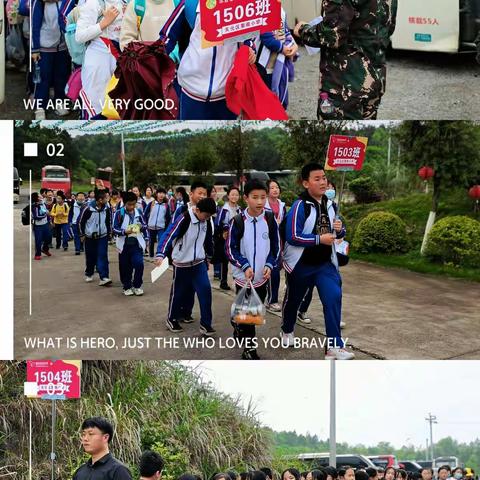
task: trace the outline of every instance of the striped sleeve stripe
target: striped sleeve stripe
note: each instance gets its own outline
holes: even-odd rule
[[[316,242],[315,241],[315,240],[306,239],[298,236],[296,230],[297,213],[301,203],[301,199],[294,208],[292,223],[292,239],[301,243],[303,243],[309,245]]]
[[[185,218],[182,214],[181,216],[179,216],[174,227],[168,236],[164,241],[161,247],[160,252],[161,250],[164,254],[164,251],[170,240],[177,230],[178,230],[179,226],[184,219]]]
[[[175,9],[170,16],[170,17],[161,29],[160,34],[161,37],[166,37],[168,38],[171,28],[175,23],[178,19],[185,7],[185,0],[182,0]]]

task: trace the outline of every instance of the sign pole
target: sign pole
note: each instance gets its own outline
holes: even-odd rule
[[[338,199],[337,212],[337,216],[340,214],[341,204],[343,196],[344,185],[346,173],[346,171],[343,171],[342,174],[341,182],[340,187]]]
[[[52,401],[52,428],[51,451],[51,480],[55,480],[55,462],[56,458],[55,449],[55,440],[56,418],[56,401],[54,398]]]

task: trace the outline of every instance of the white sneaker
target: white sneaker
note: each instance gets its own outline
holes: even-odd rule
[[[144,293],[143,289],[141,288],[133,288],[133,293],[137,296],[142,296]]]
[[[124,292],[123,292],[125,296],[132,296],[134,295],[134,291],[131,289],[126,289],[128,290],[124,290]]]
[[[283,309],[281,307],[278,303],[274,303],[272,304],[268,304],[266,305],[266,309],[272,312],[279,312]]]
[[[61,117],[69,115],[70,111],[68,109],[60,108],[55,110],[56,115]]]
[[[45,120],[46,118],[46,114],[44,109],[37,109],[34,114],[35,116],[35,120]]]
[[[87,282],[88,283],[93,281],[93,276],[86,276],[85,278],[85,282]]]
[[[294,334],[292,333],[287,333],[289,334],[282,332],[281,330],[280,335],[282,346],[291,347],[295,346],[294,345]]]
[[[112,283],[112,280],[109,278],[102,278],[99,283],[98,285],[101,286],[105,286]]]
[[[307,324],[311,324],[311,319],[308,317],[307,313],[298,312],[297,317],[297,321],[302,324],[309,325]]]
[[[351,360],[355,358],[355,354],[354,353],[349,351],[344,348],[331,348],[327,350],[325,357],[326,359],[339,360]]]
[[[340,324],[340,328],[342,329],[346,327],[346,323],[343,321],[341,321]]]

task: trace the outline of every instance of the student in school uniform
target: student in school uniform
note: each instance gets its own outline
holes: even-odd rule
[[[124,199],[125,203],[124,207],[117,209],[114,216],[113,223],[113,231],[116,236],[116,244],[119,255],[119,265],[120,277],[123,287],[124,296],[140,296],[144,294],[142,287],[143,283],[144,262],[143,253],[149,240],[149,232],[141,211],[136,207],[137,201],[136,195],[132,192],[127,192]]]
[[[225,90],[227,79],[233,65],[236,54],[241,44],[234,42],[208,48],[202,48],[202,32],[200,22],[200,4],[191,0],[182,0],[174,10],[160,31],[160,39],[166,42],[166,50],[169,55],[178,43],[181,48],[181,58],[177,73],[178,82],[181,88],[180,99],[180,120],[231,120],[236,118],[235,114],[228,109],[226,101]],[[255,63],[254,40],[248,40],[244,42],[250,49],[249,63]]]
[[[309,288],[316,287],[323,306],[327,339],[326,358],[330,359],[349,360],[354,358],[354,354],[345,348],[340,329],[342,300],[342,283],[338,268],[338,262],[334,244],[336,239],[345,236],[345,230],[340,219],[336,219],[334,209],[327,209],[327,198],[325,194],[327,187],[327,179],[323,165],[313,163],[303,166],[301,173],[302,183],[305,191],[293,205],[286,217],[285,237],[286,241],[283,253],[283,264],[286,271],[287,289],[283,306],[283,320],[280,334],[284,345],[294,346],[294,330],[299,308]]]
[[[35,243],[35,253],[34,260],[41,260],[41,253],[43,253],[47,256],[52,256],[48,249],[51,242],[51,232],[49,224],[49,214],[42,197],[38,192],[33,192],[31,196],[31,212],[32,228],[34,233]]]
[[[212,336],[215,332],[212,326],[212,295],[210,282],[208,276],[208,262],[213,254],[213,234],[211,228],[210,218],[216,211],[215,202],[210,198],[204,198],[177,217],[176,221],[172,222],[163,235],[157,249],[157,256],[156,265],[160,266],[167,255],[171,254],[173,266],[173,281],[171,289],[168,316],[166,324],[168,329],[173,332],[179,332],[183,330],[178,320],[184,315],[182,306],[189,297],[191,291],[197,294],[200,306],[200,333],[207,336]]]
[[[233,266],[233,275],[236,286],[237,292],[248,282],[252,284],[263,303],[267,294],[267,285],[272,271],[276,266],[278,259],[280,240],[278,225],[271,212],[265,212],[265,206],[267,195],[267,186],[259,180],[253,179],[246,183],[244,189],[244,198],[248,207],[240,214],[236,215],[230,223],[226,244],[226,253]],[[242,359],[255,360],[260,358],[252,341],[256,335],[255,325],[238,325],[232,322],[234,329],[234,335],[240,340],[245,342],[245,347],[242,355]]]
[[[240,192],[238,187],[232,186],[227,190],[227,200],[219,212],[217,216],[215,228],[215,256],[219,250],[218,255],[222,257],[220,277],[220,288],[224,290],[230,290],[230,286],[228,284],[228,269],[229,261],[225,254],[225,241],[228,235],[229,226],[230,222],[237,214],[241,213],[241,209],[238,203],[240,196]]]
[[[85,192],[78,192],[76,196],[76,200],[72,205],[70,209],[69,216],[69,223],[72,229],[73,237],[75,248],[75,255],[80,255],[80,253],[84,251],[83,245],[81,241],[79,229],[77,223],[80,217],[81,211],[86,207],[85,196]]]
[[[112,281],[109,277],[108,241],[111,236],[111,210],[106,207],[106,192],[98,189],[95,193],[95,200],[90,203],[82,211],[78,222],[80,235],[85,237],[84,245],[86,262],[85,277],[85,282],[92,282],[96,266],[100,278],[99,286],[111,285]]]
[[[272,179],[267,181],[268,196],[266,201],[265,210],[272,212],[279,226],[281,224],[286,215],[286,204],[280,199],[281,189],[279,183]],[[281,307],[278,302],[280,283],[280,276],[281,262],[278,262],[277,266],[273,270],[268,285],[268,292],[266,302],[266,308],[273,312],[281,312]]]
[[[65,200],[65,194],[61,191],[57,191],[56,204],[52,208],[50,215],[53,219],[56,241],[56,249],[59,249],[62,244],[64,252],[68,250],[69,230],[69,214],[70,208]]]
[[[163,188],[157,188],[155,195],[155,200],[149,203],[146,208],[144,215],[145,220],[148,226],[150,242],[149,243],[149,256],[153,259],[155,252],[155,243],[159,241],[165,230],[169,225],[171,218],[170,211],[166,197],[166,190]]]

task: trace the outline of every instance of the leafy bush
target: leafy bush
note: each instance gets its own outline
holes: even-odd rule
[[[439,220],[432,228],[428,236],[425,254],[431,260],[444,263],[450,263],[456,266],[476,267],[480,267],[480,222],[465,216],[451,216]]]
[[[371,178],[366,176],[362,176],[354,180],[349,183],[349,189],[354,195],[357,203],[369,203],[380,200],[380,197],[377,193],[377,188],[375,182]]]
[[[406,228],[406,225],[399,216],[388,212],[378,211],[369,214],[361,220],[356,229],[352,245],[353,249],[361,253],[398,253],[407,251],[409,246]]]
[[[290,207],[298,197],[297,193],[293,191],[289,190],[285,191],[282,191],[281,197],[282,201],[284,201],[287,207]]]

